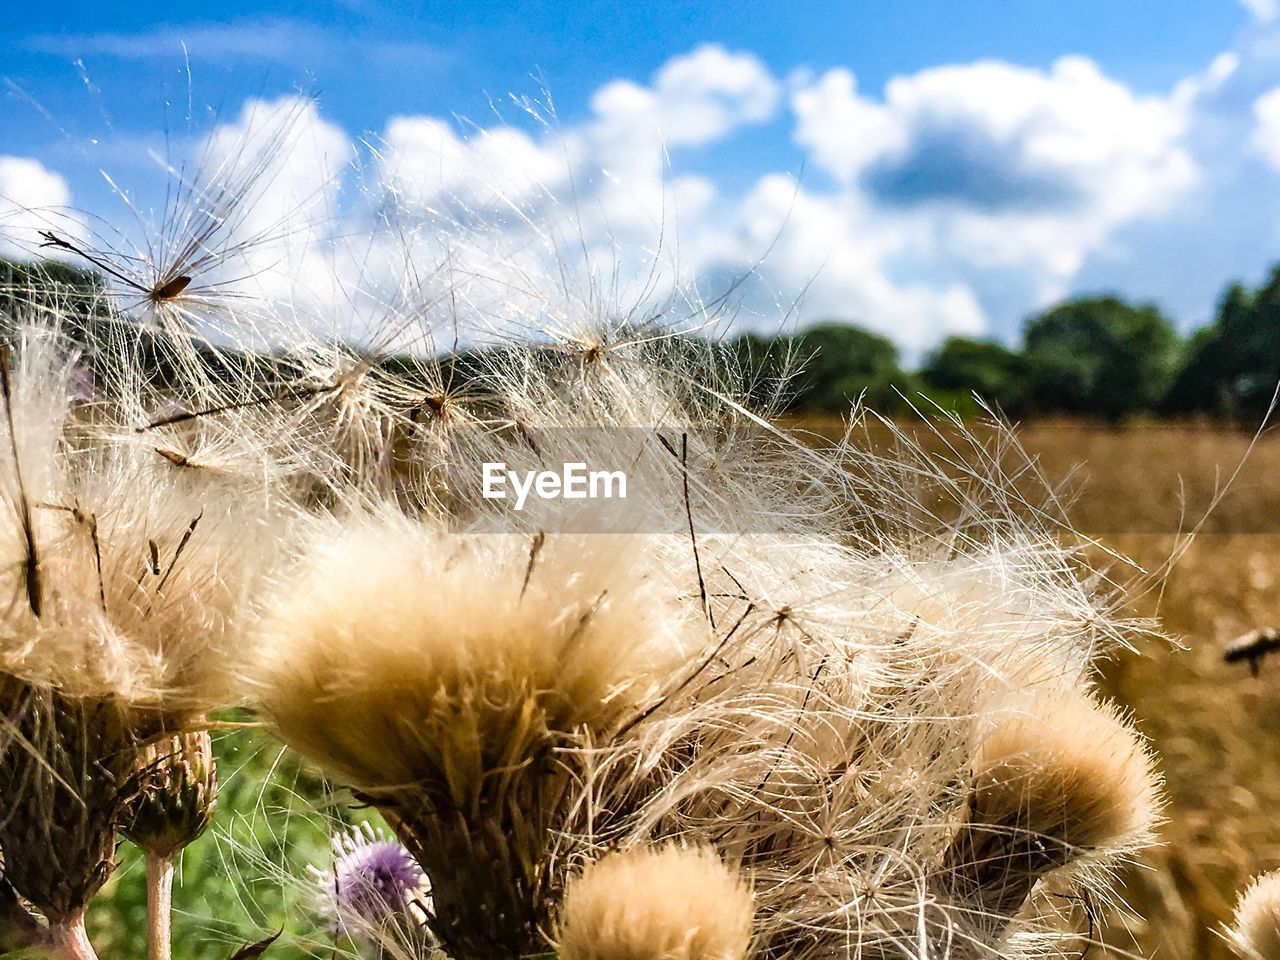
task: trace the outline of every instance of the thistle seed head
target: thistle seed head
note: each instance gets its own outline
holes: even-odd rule
[[[135,726],[136,714],[110,701],[68,697],[0,674],[0,717],[11,734],[0,745],[0,847],[6,855],[5,877],[15,890],[55,925],[79,916],[113,871],[117,832],[123,814],[125,790],[140,742],[151,735]]]
[[[999,933],[1018,912],[1041,876],[1085,858],[1115,858],[1150,840],[1160,807],[1160,781],[1151,756],[1138,734],[1123,722],[1115,707],[1073,690],[1037,697],[1030,706],[1005,717],[979,744],[974,760],[968,822],[961,828],[947,852],[943,880],[950,893],[971,909],[979,925]]]
[[[607,855],[589,866],[566,887],[559,914],[558,949],[561,960],[745,960],[751,940],[754,905],[750,886],[711,849],[666,845],[657,847],[640,847]]]
[[[1229,933],[1230,939],[1241,955],[1251,960],[1277,960],[1280,956],[1280,870],[1257,876],[1241,896]]]

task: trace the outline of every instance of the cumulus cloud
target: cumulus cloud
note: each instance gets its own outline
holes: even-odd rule
[[[613,297],[622,305],[646,292],[664,297],[680,286],[700,283],[712,298],[769,253],[739,294],[743,323],[776,324],[805,290],[804,315],[849,316],[892,335],[913,349],[926,345],[939,331],[977,333],[985,324],[976,296],[961,283],[891,278],[889,260],[904,247],[898,229],[873,215],[856,197],[829,197],[798,189],[788,176],[763,170],[756,184],[739,196],[723,196],[711,179],[680,173],[683,153],[730,140],[740,128],[768,121],[776,114],[782,85],[756,58],[710,45],[669,61],[646,87],[626,79],[609,82],[592,97],[590,117],[571,127],[552,125],[532,133],[502,125],[461,133],[456,125],[431,117],[397,117],[388,125],[379,149],[381,178],[404,216],[461,219],[472,249],[481,248],[502,267],[487,266],[489,274],[535,276],[538,252],[573,261],[586,277],[608,276]]]
[[[338,312],[350,308],[352,288],[403,286],[406,277],[440,271],[472,308],[529,321],[563,323],[594,308],[622,312],[645,295],[661,298],[698,285],[712,298],[753,270],[733,294],[744,306],[739,323],[761,326],[790,312],[802,322],[842,317],[885,333],[915,355],[949,333],[1010,335],[1019,317],[1073,291],[1110,287],[1140,295],[1175,290],[1180,303],[1210,301],[1243,252],[1265,260],[1280,242],[1280,217],[1280,201],[1268,203],[1280,165],[1280,44],[1262,28],[1162,94],[1138,94],[1084,57],[1065,56],[1044,70],[988,60],[935,67],[892,78],[881,91],[864,90],[850,68],[794,74],[785,86],[756,56],[710,44],[671,59],[645,82],[621,78],[599,87],[576,123],[519,121],[472,125],[422,114],[390,117],[356,174],[348,168],[355,142],[305,100],[251,101],[236,119],[216,130],[206,157],[233,165],[266,156],[243,229],[267,230],[302,211],[286,266],[308,301]],[[809,171],[798,185],[789,171],[760,167],[746,186],[731,192],[706,171],[748,128],[771,123],[807,154]],[[573,286],[607,293],[605,306],[572,302]],[[378,224],[392,228],[355,250],[334,238],[364,236]],[[1231,210],[1229,238],[1213,227]]]
[[[315,101],[297,95],[268,100],[252,99],[246,102],[235,120],[217,126],[203,148],[200,167],[194,186],[201,190],[208,181],[239,196],[237,211],[246,232],[259,233],[288,229],[299,218],[308,221],[330,210],[342,176],[355,158],[354,145],[344,130],[323,118]]]
[[[799,187],[782,171],[760,170],[756,182],[738,195],[723,195],[711,178],[682,174],[682,158],[777,116],[782,84],[756,57],[709,44],[667,62],[646,84],[616,79],[595,92],[588,117],[575,124],[462,126],[433,116],[390,118],[374,151],[374,205],[418,237],[449,238],[456,248],[429,252],[472,280],[468,295],[482,302],[481,276],[507,292],[487,295],[494,305],[513,302],[509,291],[569,262],[591,284],[607,274],[615,299],[673,292],[680,284],[723,284],[755,267],[755,277],[738,291],[749,317],[779,317],[797,303],[802,320],[841,316],[886,333],[914,353],[948,333],[990,333],[990,311],[1015,301],[1023,312],[1065,292],[1087,257],[1130,221],[1156,215],[1195,184],[1198,169],[1184,143],[1189,106],[1201,92],[1190,82],[1164,96],[1138,96],[1082,57],[1064,57],[1045,71],[992,62],[939,67],[892,79],[881,97],[865,93],[846,68],[792,82],[793,137],[830,182]],[[318,117],[307,116],[308,135],[316,144],[281,163],[286,184],[269,216],[311,190],[323,194],[351,141]],[[270,118],[288,106],[256,104],[218,136],[232,144],[245,141],[250,110]]]
[[[341,295],[329,258],[318,247],[331,234],[334,222],[341,214],[338,197],[356,152],[351,138],[339,127],[323,118],[314,100],[295,95],[268,100],[252,99],[246,102],[235,119],[217,126],[203,146],[192,186],[196,208],[212,213],[224,226],[215,239],[216,245],[241,249],[221,266],[227,280],[241,275],[254,278],[261,294],[326,304]],[[225,206],[223,197],[235,198],[233,205]]]
[[[778,82],[755,56],[727,51],[719,45],[703,45],[687,55],[673,58],[656,73],[652,85],[645,87],[628,80],[615,80],[600,88],[591,99],[591,108],[596,117],[594,133],[601,143],[624,143],[638,140],[649,143],[663,142],[672,147],[701,145],[718,140],[740,125],[766,121],[773,113],[781,93]]]
[[[561,186],[568,173],[568,157],[549,145],[536,143],[526,132],[509,126],[477,130],[471,138],[463,138],[447,121],[425,116],[403,116],[390,119],[384,134],[380,157],[380,182],[395,192],[398,202],[410,208],[426,208],[442,204],[456,204],[465,209],[519,206],[541,192],[551,193]]]
[[[1123,223],[1162,211],[1196,183],[1197,167],[1183,140],[1186,128],[1185,96],[1138,96],[1083,57],[1061,57],[1047,72],[993,61],[932,68],[890,80],[881,99],[861,94],[850,71],[833,70],[793,93],[794,139],[846,192],[859,194],[905,223],[914,223],[921,242],[914,254],[922,269],[944,272],[957,263],[982,270],[1001,267],[1035,271],[1039,300],[1058,295],[1089,253]]]
[[[71,200],[69,187],[63,178],[34,159],[14,156],[0,156],[0,256],[28,256],[38,243],[38,231],[49,228],[56,222],[59,230],[68,230],[64,209]]]
[[[891,265],[912,243],[912,231],[899,224],[879,222],[874,212],[856,195],[829,197],[802,190],[787,176],[766,175],[744,199],[739,208],[736,253],[739,266],[766,249],[770,251],[756,269],[755,288],[768,290],[779,304],[803,291],[802,311],[807,320],[845,319],[885,334],[909,350],[916,352],[948,334],[978,335],[985,331],[986,319],[972,289],[960,282],[941,282],[922,276],[907,279],[893,276]],[[756,314],[768,316],[768,300],[754,305]]]

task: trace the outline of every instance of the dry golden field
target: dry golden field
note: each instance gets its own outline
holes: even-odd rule
[[[1131,708],[1162,760],[1170,799],[1162,845],[1127,877],[1127,899],[1141,920],[1111,917],[1100,933],[1109,954],[1165,958],[1231,957],[1217,931],[1230,915],[1238,892],[1254,874],[1280,864],[1280,654],[1253,679],[1246,667],[1222,662],[1223,645],[1247,629],[1280,623],[1280,436],[1263,436],[1202,528],[1166,576],[1155,576],[1133,602],[1138,614],[1156,617],[1171,641],[1135,637],[1136,653],[1119,652],[1103,666],[1102,687]],[[1081,494],[1069,515],[1079,527],[1134,561],[1134,569],[1111,563],[1116,579],[1136,581],[1168,561],[1178,542],[1178,530],[1192,526],[1246,454],[1250,436],[1215,427],[1155,425],[1115,428],[1045,423],[1020,430],[1022,444],[1042,462],[1044,475],[1053,480],[1078,471],[1069,485]]]
[[[1239,635],[1260,626],[1280,626],[1280,432],[1263,434],[1251,449],[1251,434],[1211,424],[1139,424],[1117,427],[1071,422],[1046,422],[1019,427],[1016,436],[1039,467],[1039,477],[1024,477],[1028,501],[1043,502],[1045,481],[1061,490],[1072,526],[1107,547],[1090,551],[1090,561],[1132,592],[1129,613],[1155,620],[1164,636],[1133,636],[1134,651],[1116,650],[1102,665],[1101,688],[1129,708],[1161,759],[1169,800],[1161,845],[1125,874],[1124,893],[1131,912],[1098,910],[1097,944],[1081,938],[1081,950],[1092,958],[1133,956],[1171,960],[1235,957],[1219,933],[1232,914],[1238,893],[1259,872],[1280,868],[1280,652],[1252,678],[1247,666],[1223,662],[1224,646]],[[832,421],[800,419],[797,427],[828,437],[840,429]],[[938,438],[907,428],[925,449],[940,449]],[[873,446],[888,436],[875,424],[866,429]],[[1089,926],[1083,909],[1078,922],[1082,934]]]

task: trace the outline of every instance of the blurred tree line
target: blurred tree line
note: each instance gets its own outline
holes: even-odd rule
[[[860,396],[874,410],[894,414],[922,401],[969,414],[980,409],[975,395],[1012,418],[1059,415],[1117,421],[1136,416],[1169,417],[1201,416],[1256,424],[1267,411],[1280,376],[1280,268],[1277,264],[1267,282],[1252,290],[1236,282],[1225,290],[1213,320],[1184,339],[1154,304],[1132,304],[1112,295],[1069,299],[1025,320],[1020,349],[993,341],[951,336],[928,354],[917,369],[905,369],[898,349],[888,338],[842,321],[822,322],[795,334],[766,337],[745,333],[719,345],[746,369],[757,396],[783,396],[788,411],[841,414]],[[52,261],[33,264],[0,259],[0,316],[14,317],[34,303],[75,312],[83,330],[92,331],[95,311],[104,310],[102,280],[94,274]],[[413,365],[393,356],[388,364],[407,370]],[[84,292],[81,298],[64,296],[69,288]],[[145,334],[135,349],[150,351]],[[465,355],[452,359],[465,367]]]
[[[745,335],[729,345],[762,384],[781,375],[784,355],[800,360],[791,382],[788,405],[795,412],[841,413],[860,395],[872,409],[893,414],[922,399],[967,414],[979,409],[975,394],[1013,418],[1060,415],[1117,421],[1136,416],[1169,417],[1202,416],[1257,424],[1268,410],[1280,376],[1280,269],[1278,265],[1265,283],[1253,291],[1237,283],[1226,289],[1212,321],[1184,339],[1154,304],[1132,304],[1114,296],[1082,297],[1066,301],[1026,319],[1019,350],[994,341],[952,336],[930,352],[917,370],[904,370],[898,350],[889,339],[842,322],[819,323],[797,335],[768,338]]]

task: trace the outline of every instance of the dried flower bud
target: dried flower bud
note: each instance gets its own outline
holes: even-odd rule
[[[157,857],[167,859],[199,837],[211,823],[215,811],[217,792],[216,769],[208,732],[198,732],[162,740],[146,747],[140,754],[122,832],[126,838]]]
[[[6,880],[55,926],[76,920],[113,870],[117,829],[122,813],[122,793],[130,775],[137,737],[130,714],[111,701],[65,697],[0,674],[0,716],[15,738],[0,743],[0,845],[6,852]]]

